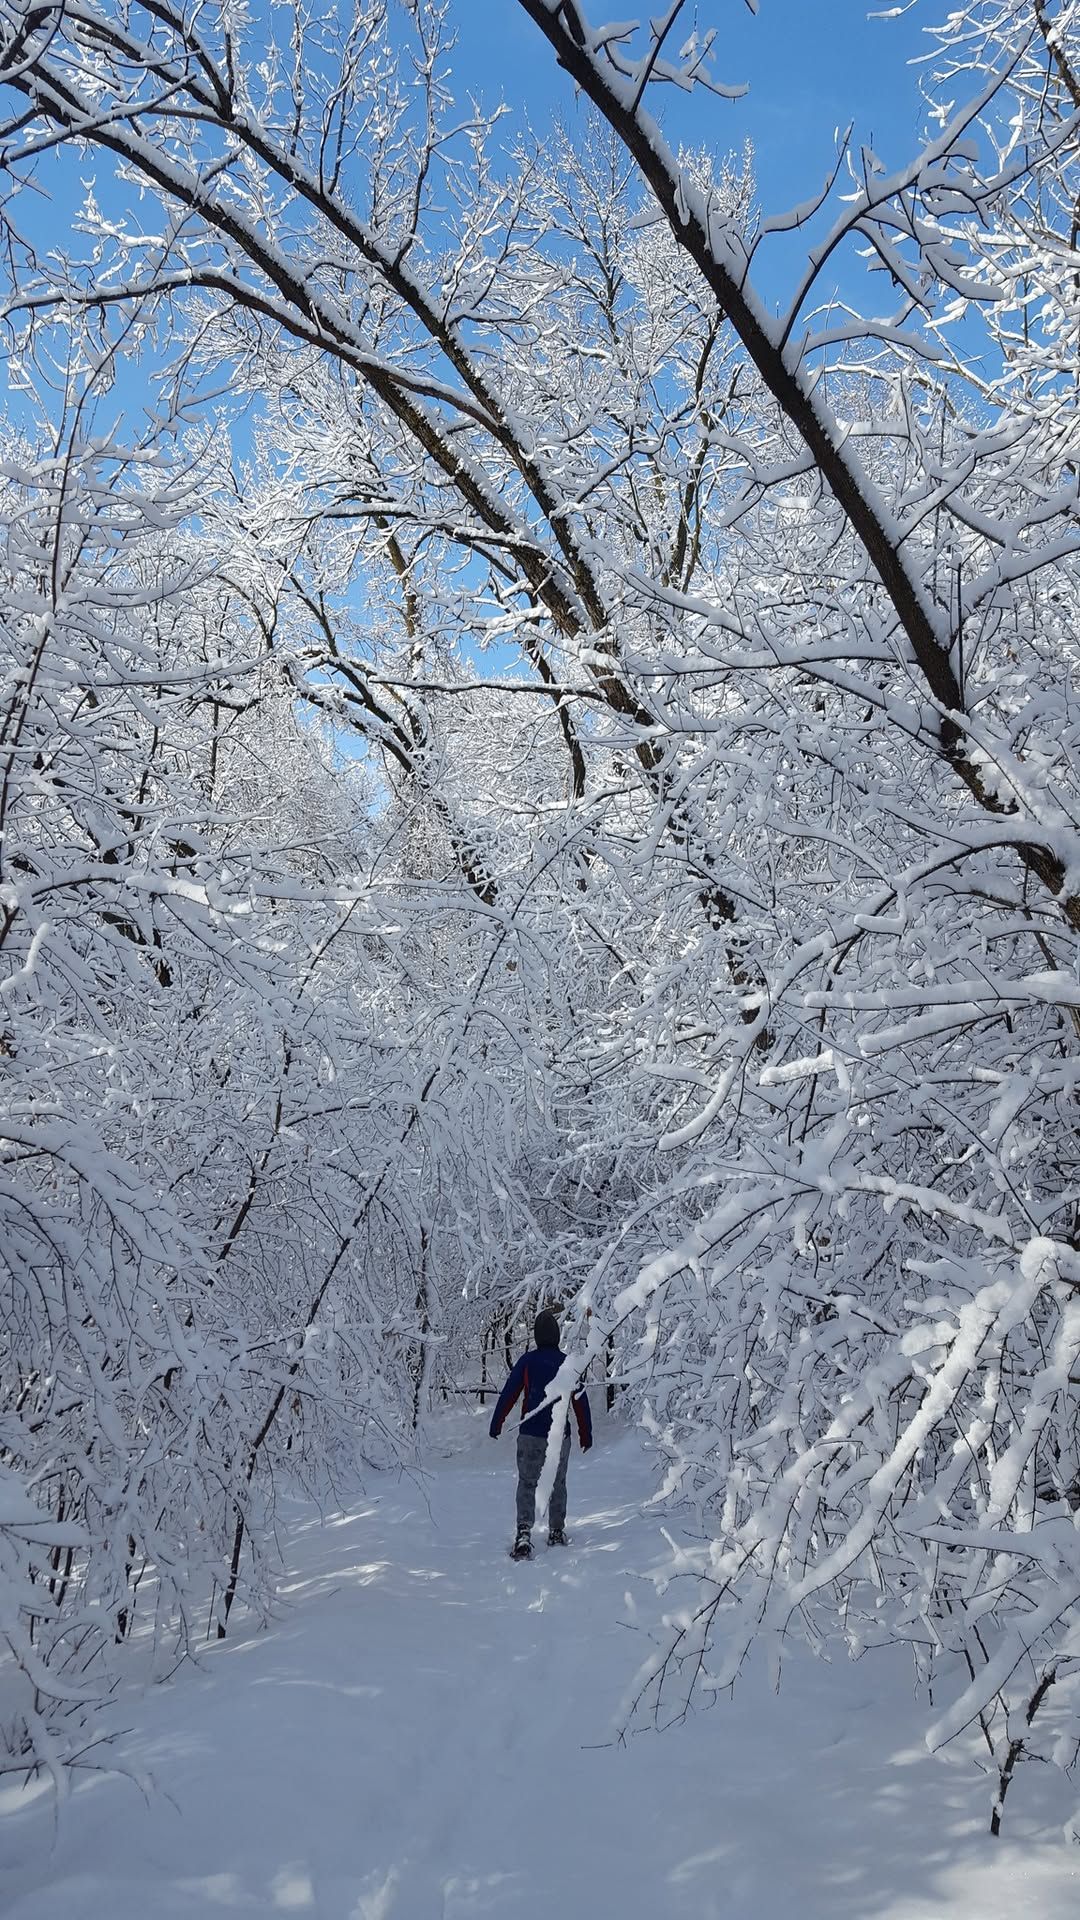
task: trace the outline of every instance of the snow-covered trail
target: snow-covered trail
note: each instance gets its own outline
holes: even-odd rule
[[[934,1762],[920,1748],[918,1715],[891,1654],[834,1670],[793,1658],[778,1698],[752,1674],[734,1698],[666,1733],[608,1745],[619,1699],[649,1644],[633,1627],[653,1617],[656,1597],[634,1571],[662,1556],[658,1517],[642,1512],[650,1473],[635,1436],[599,1421],[597,1447],[570,1465],[570,1549],[547,1552],[521,1567],[508,1561],[513,1485],[513,1441],[487,1442],[483,1416],[447,1424],[463,1449],[435,1462],[422,1482],[386,1477],[348,1512],[299,1519],[285,1546],[292,1571],[277,1624],[210,1650],[201,1666],[135,1703],[125,1753],[155,1777],[149,1803],[121,1779],[89,1776],[78,1786],[51,1854],[45,1796],[0,1794],[0,1907],[11,1920],[213,1920],[214,1915],[309,1915],[321,1920],[586,1920],[932,1920],[1074,1920],[1080,1895],[1080,1865],[1057,1838],[1043,1778],[1017,1784],[1004,1843],[985,1837],[988,1795],[966,1758]]]

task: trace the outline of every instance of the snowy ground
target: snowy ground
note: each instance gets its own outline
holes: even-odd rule
[[[918,1715],[891,1655],[830,1671],[807,1659],[790,1663],[778,1699],[752,1675],[734,1698],[666,1733],[608,1745],[617,1702],[648,1644],[625,1623],[646,1618],[656,1599],[632,1571],[660,1558],[658,1518],[642,1513],[649,1472],[634,1436],[602,1424],[592,1455],[571,1462],[571,1548],[518,1567],[505,1556],[512,1512],[513,1441],[487,1442],[483,1417],[446,1426],[463,1445],[419,1483],[388,1477],[346,1513],[303,1517],[289,1540],[290,1575],[278,1624],[210,1651],[203,1663],[134,1705],[126,1752],[157,1784],[149,1803],[124,1779],[88,1776],[76,1791],[53,1848],[47,1797],[7,1788],[0,1796],[0,1910],[8,1920],[183,1920],[237,1914],[315,1916],[317,1920],[592,1920],[1074,1920],[1080,1901],[1080,1860],[1058,1838],[1068,1799],[1044,1773],[1022,1775],[1009,1802],[1005,1840],[985,1836],[989,1792],[965,1756],[932,1761],[921,1747]]]

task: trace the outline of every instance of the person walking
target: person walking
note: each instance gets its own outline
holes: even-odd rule
[[[523,1403],[517,1442],[518,1479],[516,1509],[517,1526],[512,1558],[525,1559],[531,1556],[537,1485],[543,1468],[554,1407],[542,1407],[550,1385],[566,1358],[559,1348],[560,1328],[554,1312],[539,1312],[534,1324],[535,1347],[521,1356],[512,1368],[494,1410],[489,1430],[491,1438],[498,1438],[507,1417],[520,1397]],[[548,1546],[567,1545],[565,1530],[567,1470],[571,1444],[570,1425],[567,1421],[550,1500]],[[592,1444],[591,1414],[585,1388],[578,1388],[570,1397],[581,1449],[585,1453]]]

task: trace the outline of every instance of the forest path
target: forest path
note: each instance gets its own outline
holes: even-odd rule
[[[966,1755],[929,1759],[902,1662],[890,1653],[832,1669],[795,1656],[778,1697],[753,1673],[728,1700],[667,1732],[609,1745],[619,1702],[649,1646],[643,1627],[657,1612],[655,1594],[638,1570],[663,1559],[659,1516],[644,1509],[651,1473],[636,1437],[600,1417],[594,1452],[570,1463],[569,1550],[539,1548],[532,1564],[512,1564],[513,1438],[490,1445],[483,1414],[454,1416],[441,1430],[455,1448],[420,1479],[373,1477],[370,1495],[343,1512],[295,1514],[279,1620],[265,1633],[244,1631],[143,1700],[135,1696],[123,1756],[152,1775],[157,1792],[146,1802],[125,1779],[87,1775],[76,1788],[52,1852],[47,1796],[0,1792],[0,1910],[11,1920],[222,1920],[231,1914],[340,1920],[766,1920],[1074,1920],[1080,1900],[1080,1867],[1056,1836],[1044,1778],[1018,1781],[1003,1843],[985,1836],[989,1792]]]

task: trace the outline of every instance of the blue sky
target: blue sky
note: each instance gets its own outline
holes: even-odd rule
[[[872,144],[890,170],[910,158],[917,146],[924,116],[913,59],[932,45],[925,31],[947,11],[945,0],[911,0],[897,20],[875,19],[870,9],[883,0],[759,0],[756,18],[744,0],[689,0],[684,27],[714,25],[718,30],[717,74],[723,81],[748,83],[749,94],[733,103],[698,91],[689,97],[673,87],[653,88],[649,104],[673,145],[685,144],[727,152],[753,140],[759,201],[767,214],[803,200],[823,182],[834,160],[836,131],[854,120],[856,141]],[[571,126],[588,112],[537,28],[514,0],[452,0],[451,16],[458,39],[450,85],[463,106],[474,95],[488,108],[504,102],[512,110],[506,124],[508,141],[526,122],[540,136],[556,114]],[[109,166],[98,156],[84,155],[73,169],[68,158],[38,172],[54,192],[53,204],[23,205],[32,225],[70,220],[83,194],[77,182],[94,176],[104,199],[131,200],[129,188],[116,195],[108,184]],[[759,292],[775,304],[794,281],[806,246],[804,235],[771,240],[754,265]],[[582,0],[591,18],[644,14],[660,0]]]
[[[759,193],[768,212],[804,198],[832,162],[835,129],[854,119],[857,138],[873,146],[887,164],[899,165],[915,148],[922,120],[916,73],[908,63],[931,45],[924,30],[949,11],[943,0],[916,0],[898,20],[872,19],[867,0],[760,0],[756,19],[742,0],[701,0],[686,12],[686,22],[717,26],[716,74],[726,82],[748,82],[750,94],[734,103],[699,94],[689,101],[674,88],[654,89],[650,104],[671,140],[729,150],[751,137],[756,146]],[[576,108],[573,89],[539,32],[513,0],[457,0],[453,10],[458,36],[455,77],[461,98],[474,90],[486,106],[503,100],[540,132],[556,110],[572,121]],[[592,19],[643,14],[653,6],[614,6],[611,0],[584,0]]]
[[[728,82],[748,82],[749,94],[733,103],[700,91],[689,97],[673,88],[653,88],[650,105],[672,142],[729,151],[753,140],[759,199],[764,211],[775,213],[805,198],[823,182],[834,159],[836,130],[854,120],[856,141],[872,144],[890,170],[912,156],[924,121],[913,59],[932,45],[925,30],[946,12],[945,0],[914,0],[896,20],[873,19],[867,0],[760,0],[756,18],[743,0],[690,0],[685,26],[714,24],[718,30],[717,76]],[[507,139],[527,122],[540,136],[557,113],[571,126],[588,112],[541,34],[514,0],[453,0],[451,14],[458,37],[451,84],[462,105],[475,95],[486,106],[508,104]],[[108,165],[88,154],[73,169],[67,156],[39,177],[51,176],[55,202],[27,208],[32,222],[70,219],[83,191],[75,183],[97,175],[99,192],[109,198]],[[783,304],[805,252],[806,237],[797,234],[770,241],[754,263],[759,292],[772,304]],[[658,0],[627,7],[618,0],[583,0],[592,18],[645,11]],[[139,384],[133,368],[128,370],[125,395]],[[837,261],[837,270],[846,280],[853,264]]]
[[[726,83],[746,83],[749,93],[733,103],[699,90],[689,97],[675,87],[652,88],[649,105],[671,143],[726,152],[753,140],[759,201],[765,213],[778,213],[805,200],[823,184],[835,160],[837,131],[854,122],[853,144],[872,146],[890,172],[914,156],[924,130],[925,110],[919,91],[919,62],[935,45],[926,32],[949,11],[944,0],[911,0],[896,19],[874,18],[873,0],[759,0],[756,18],[744,0],[696,0],[686,9],[684,33],[695,25],[717,27],[716,76]],[[462,103],[472,95],[489,109],[502,101],[513,110],[507,133],[527,122],[540,135],[556,113],[570,125],[587,111],[542,35],[515,0],[454,0],[452,11],[458,38],[451,85]],[[807,243],[805,234],[773,238],[758,256],[753,273],[759,294],[774,307],[786,307],[785,293],[797,282]],[[657,0],[627,6],[616,0],[583,0],[590,18],[643,17]],[[834,287],[851,294],[863,274],[839,258]],[[888,11],[888,0],[876,0],[879,11]]]

